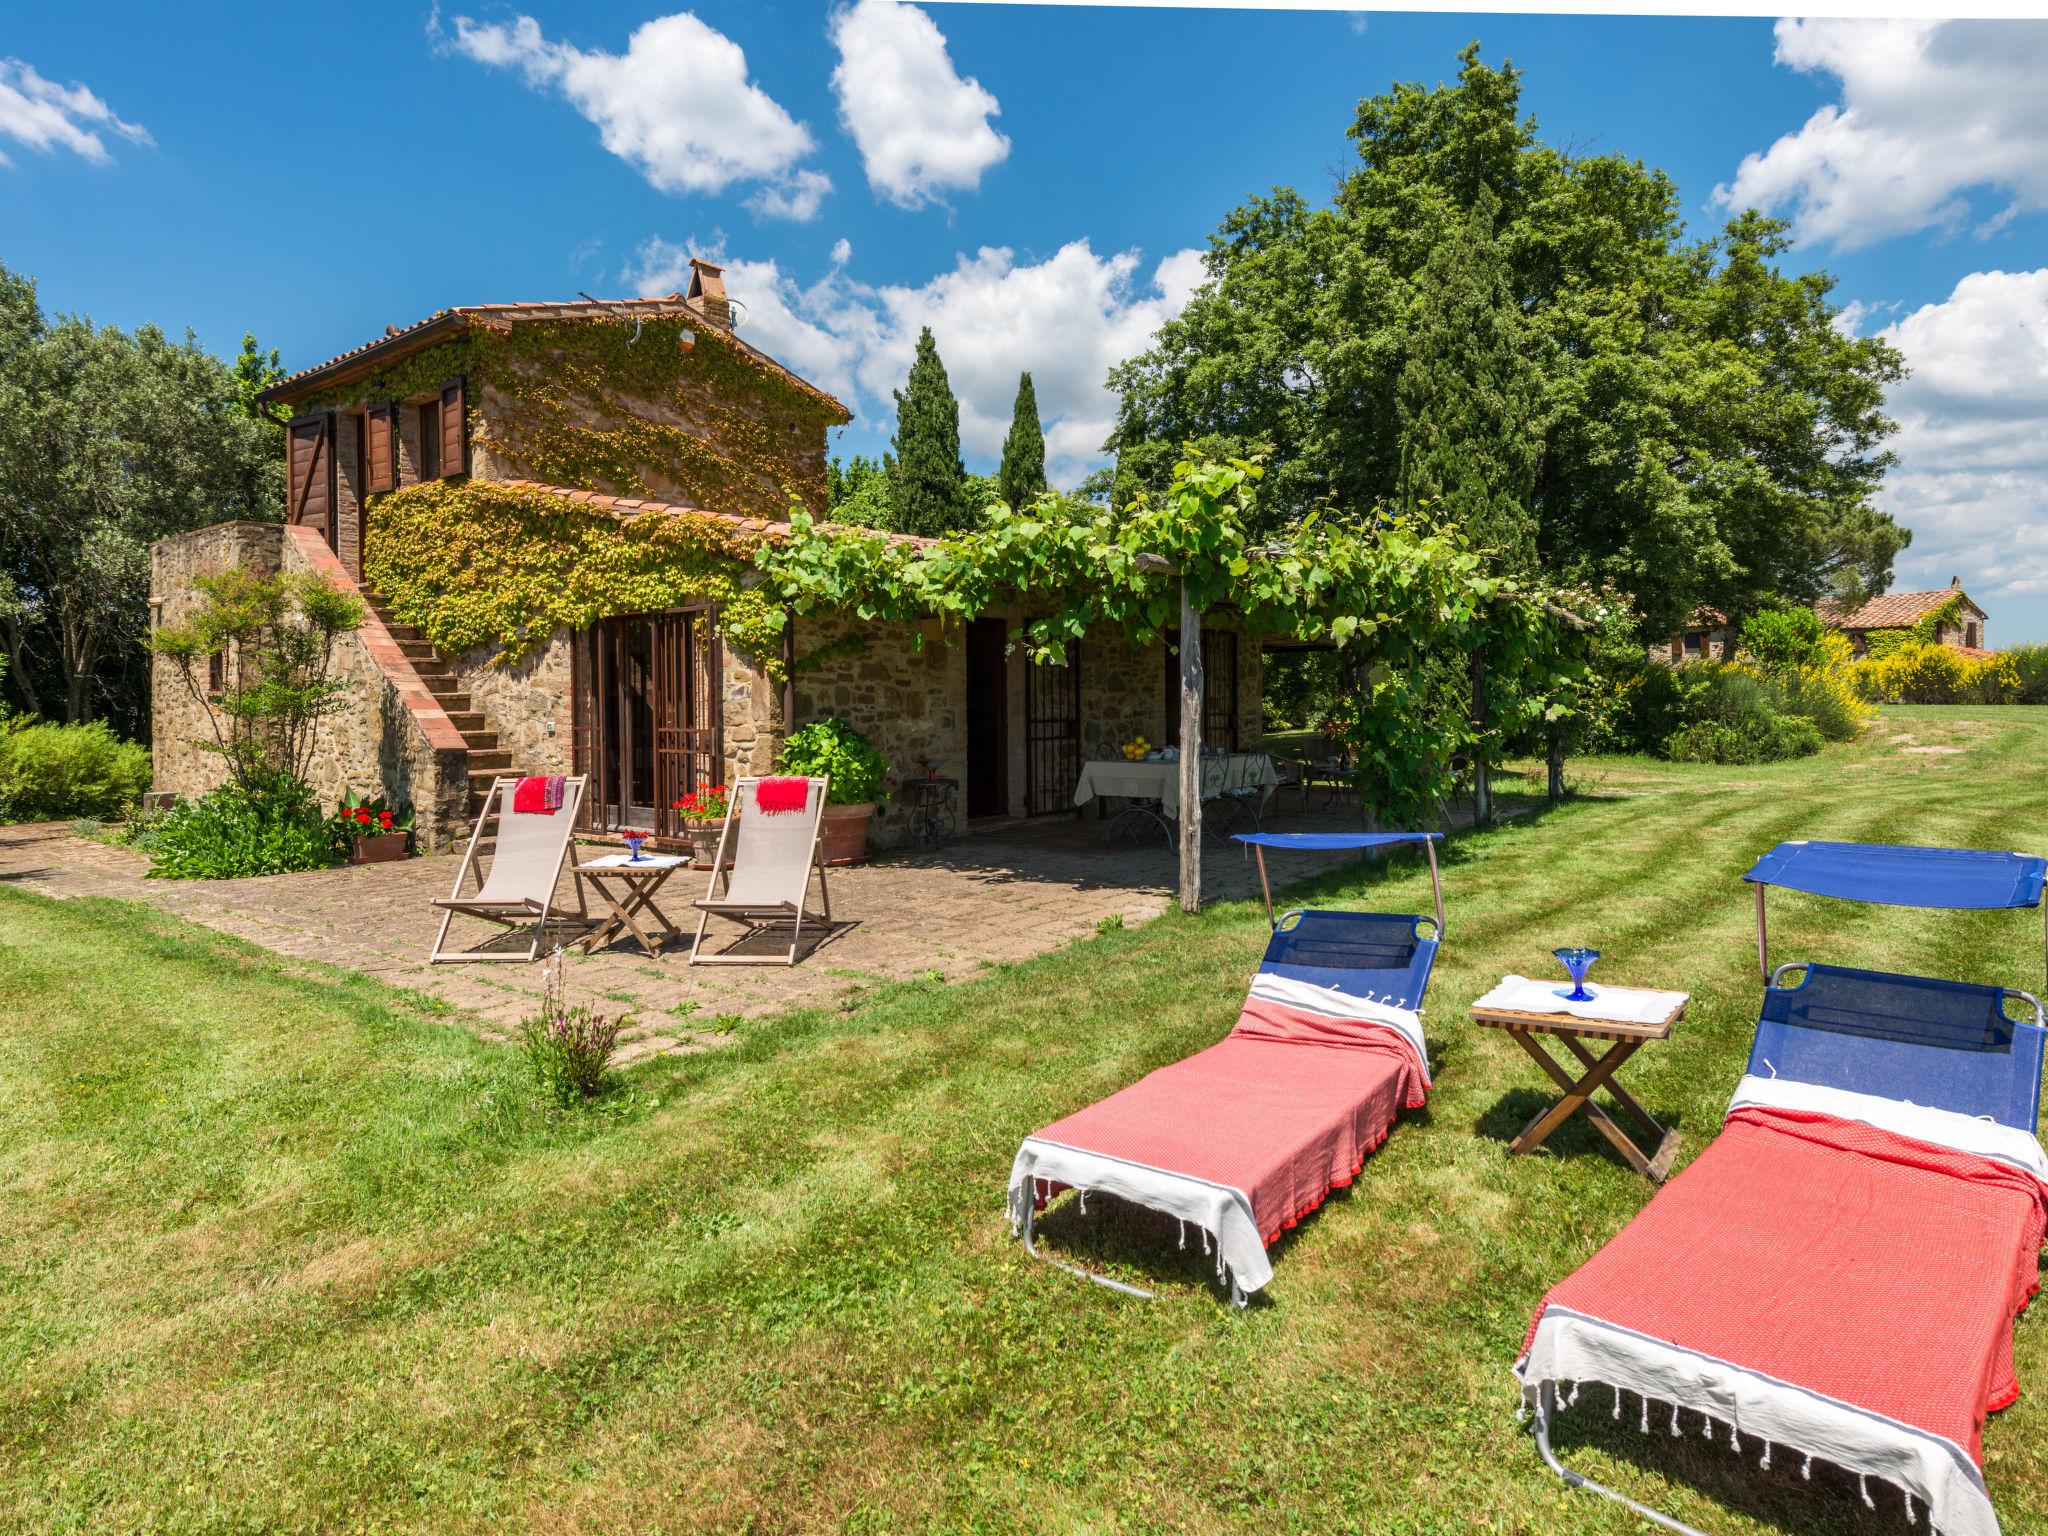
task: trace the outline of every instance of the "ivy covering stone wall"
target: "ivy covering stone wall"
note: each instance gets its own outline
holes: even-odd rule
[[[729,644],[779,671],[782,615],[761,588],[741,585],[759,539],[722,518],[680,510],[621,516],[540,489],[472,479],[421,483],[373,499],[364,562],[365,585],[385,599],[398,619],[421,630],[443,655],[457,656],[495,645],[500,666],[516,665],[560,627],[583,629],[599,618],[708,602],[718,605],[720,630]]]

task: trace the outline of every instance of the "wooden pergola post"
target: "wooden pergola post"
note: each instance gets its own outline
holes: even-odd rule
[[[1200,613],[1196,609],[1184,578],[1180,587],[1180,715],[1178,776],[1179,786],[1179,906],[1187,913],[1198,912],[1201,899],[1201,836],[1202,830],[1201,771],[1203,672]]]

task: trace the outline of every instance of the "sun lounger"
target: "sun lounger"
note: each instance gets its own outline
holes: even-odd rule
[[[1359,1173],[1365,1157],[1385,1140],[1401,1110],[1423,1107],[1431,1083],[1418,1013],[1441,935],[1435,919],[1404,915],[1306,910],[1280,918],[1236,1025],[1225,1039],[1025,1138],[1013,1162],[1008,1209],[1028,1251],[1039,1257],[1034,1237],[1035,1214],[1063,1190],[1112,1195],[1172,1215],[1197,1232],[1238,1305],[1270,1280],[1269,1246]],[[1130,1295],[1149,1296],[1147,1291],[1053,1260],[1059,1267]]]
[[[741,778],[734,784],[706,897],[694,903],[701,917],[689,960],[690,964],[795,964],[805,920],[830,924],[830,904],[819,832],[829,781],[820,777],[804,780]],[[708,924],[713,916],[738,923],[746,932],[724,953],[702,953]],[[758,800],[763,782],[773,785],[808,784],[800,806],[763,811]],[[786,922],[791,929],[786,957],[739,952],[752,938]],[[805,909],[809,880],[815,869],[822,908],[815,916]]]
[[[1570,1484],[1615,1499],[1670,1530],[1692,1529],[1564,1468],[1549,1444],[1553,1415],[1590,1388],[1595,1409],[1657,1434],[1703,1435],[1770,1467],[1774,1457],[1831,1463],[1859,1477],[1863,1499],[1957,1536],[1994,1536],[1998,1529],[1981,1470],[1985,1417],[2015,1399],[2013,1324],[2034,1290],[2048,1211],[2048,1160],[2036,1138],[2044,1038],[2040,1002],[2005,988],[1796,962],[1771,972],[1748,1066],[1715,1140],[1602,1250],[1543,1299],[1515,1368],[1545,1462]],[[1927,906],[2035,906],[2048,862],[2022,855],[1808,843],[1782,845],[1750,871],[1751,881],[1855,899]]]
[[[462,962],[530,962],[538,956],[579,813],[586,781],[583,776],[569,776],[562,782],[562,805],[552,812],[519,811],[513,805],[521,778],[511,776],[496,778],[473,830],[449,897],[432,903],[445,913],[430,955],[430,964]],[[449,951],[445,948],[452,921],[458,915],[476,917],[511,929],[532,925],[532,939],[527,951],[481,950]],[[479,873],[479,850],[487,827],[495,818],[497,825],[488,870]],[[581,880],[576,881],[578,917],[588,919]],[[465,897],[464,887],[474,876],[479,889]]]

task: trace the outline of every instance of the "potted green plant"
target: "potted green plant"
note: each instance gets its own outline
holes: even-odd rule
[[[692,868],[709,870],[713,867],[729,804],[728,786],[721,783],[705,789],[687,792],[672,803],[692,853]],[[727,864],[732,862],[728,853]]]
[[[406,857],[415,818],[410,806],[398,811],[389,807],[382,796],[358,797],[352,789],[345,793],[335,817],[337,832],[346,848],[350,865],[392,861]]]
[[[798,730],[784,742],[776,758],[776,769],[783,774],[830,778],[821,829],[821,850],[827,864],[842,865],[864,862],[867,856],[867,833],[877,799],[882,797],[890,766],[871,742],[846,722],[835,717],[824,717]]]

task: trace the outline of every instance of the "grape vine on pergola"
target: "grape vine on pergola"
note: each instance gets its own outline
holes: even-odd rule
[[[1227,607],[1241,615],[1249,633],[1329,646],[1356,657],[1361,693],[1350,734],[1361,774],[1383,813],[1419,821],[1441,799],[1458,752],[1488,731],[1560,713],[1581,666],[1575,635],[1586,622],[1527,580],[1498,574],[1454,532],[1408,518],[1355,520],[1312,514],[1277,538],[1250,540],[1245,515],[1260,472],[1254,463],[1179,463],[1167,490],[1116,511],[1051,496],[1021,510],[992,506],[983,527],[915,546],[875,531],[818,525],[800,509],[792,511],[790,537],[764,544],[755,556],[770,589],[794,613],[837,610],[861,619],[905,623],[937,619],[949,629],[1022,597],[1049,610],[1012,635],[1035,663],[1064,663],[1067,646],[1093,630],[1113,630],[1144,646],[1177,627],[1180,657],[1179,901],[1185,911],[1198,909],[1200,889],[1201,626],[1205,614]],[[1424,663],[1448,657],[1470,667],[1496,712],[1451,741],[1423,721]]]

